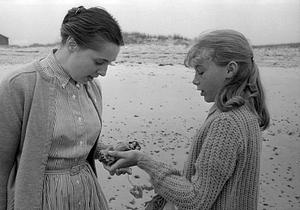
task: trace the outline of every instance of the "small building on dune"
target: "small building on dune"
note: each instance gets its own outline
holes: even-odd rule
[[[0,45],[9,45],[9,38],[1,34],[0,35]]]

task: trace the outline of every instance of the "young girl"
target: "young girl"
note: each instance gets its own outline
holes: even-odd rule
[[[0,85],[0,167],[0,209],[41,209],[45,210],[49,209],[58,210],[78,209],[82,210],[99,209],[104,210],[108,209],[108,205],[95,174],[94,158],[98,158],[100,150],[109,148],[98,141],[100,135],[102,123],[101,114],[102,106],[101,89],[94,79],[98,76],[105,76],[109,64],[115,60],[123,43],[120,27],[114,18],[104,9],[94,7],[87,9],[83,6],[69,10],[63,21],[61,28],[61,45],[58,49],[54,49],[47,57],[27,65],[23,68],[7,77]]]
[[[257,208],[259,184],[260,159],[262,138],[261,131],[266,129],[269,124],[269,116],[259,75],[259,71],[253,57],[253,52],[247,40],[241,33],[231,30],[217,30],[201,36],[197,43],[189,51],[185,60],[185,66],[195,68],[195,75],[193,83],[201,93],[207,103],[213,103],[207,118],[193,140],[184,168],[183,173],[164,163],[155,160],[140,151],[118,152],[109,152],[109,154],[120,159],[112,166],[107,168],[113,174],[117,168],[127,167],[136,165],[149,174],[155,190],[159,194],[148,204],[147,209],[166,209],[173,205],[180,209],[209,209],[252,210]]]

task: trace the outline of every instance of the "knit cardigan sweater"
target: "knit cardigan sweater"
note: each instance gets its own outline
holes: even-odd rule
[[[18,210],[41,209],[42,199],[42,192],[44,173],[47,162],[54,126],[56,93],[55,85],[59,81],[54,78],[50,78],[43,70],[38,60],[15,72],[2,81],[0,87],[0,187],[0,209],[14,209]],[[99,85],[94,81],[87,83],[88,96],[96,100],[101,103],[94,104],[101,120],[102,104],[101,91]],[[97,141],[90,153],[88,159],[95,173],[94,156]]]
[[[155,160],[146,156],[142,156],[138,161],[138,166],[150,175],[155,191],[169,202],[173,203],[180,210],[252,210],[257,209],[258,194],[259,188],[259,177],[261,146],[262,138],[260,129],[257,118],[249,109],[246,105],[237,109],[226,112],[220,112],[216,108],[206,120],[194,139],[184,168],[183,174],[179,171],[166,164]]]

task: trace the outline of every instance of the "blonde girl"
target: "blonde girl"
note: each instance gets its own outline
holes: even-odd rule
[[[255,62],[253,51],[246,38],[239,32],[232,30],[216,30],[202,35],[197,42],[188,52],[184,63],[188,67],[195,69],[195,75],[193,83],[201,93],[205,101],[213,104],[205,121],[193,140],[183,171],[175,169],[169,165],[156,160],[144,153],[138,151],[120,152],[110,152],[110,155],[120,158],[112,167],[108,168],[113,174],[117,168],[137,166],[145,171],[150,175],[152,183],[157,194],[148,205],[146,209],[190,209],[239,210],[256,209],[258,200],[260,161],[262,137],[261,131],[266,129],[269,124],[269,115],[265,102],[264,93],[259,75],[259,70]]]

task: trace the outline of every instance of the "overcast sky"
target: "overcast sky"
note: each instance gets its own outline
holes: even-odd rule
[[[118,21],[123,31],[130,32],[141,32],[151,34],[156,34],[168,35],[179,34],[189,38],[193,38],[204,31],[223,28],[229,28],[237,30],[243,33],[249,38],[252,44],[274,44],[281,43],[300,42],[300,0],[84,0],[0,0],[0,33],[10,38],[10,44],[16,44],[23,45],[35,43],[52,43],[60,40],[59,33],[60,26],[63,18],[67,12],[72,7],[82,5],[86,7],[97,6],[101,6],[107,9]]]

